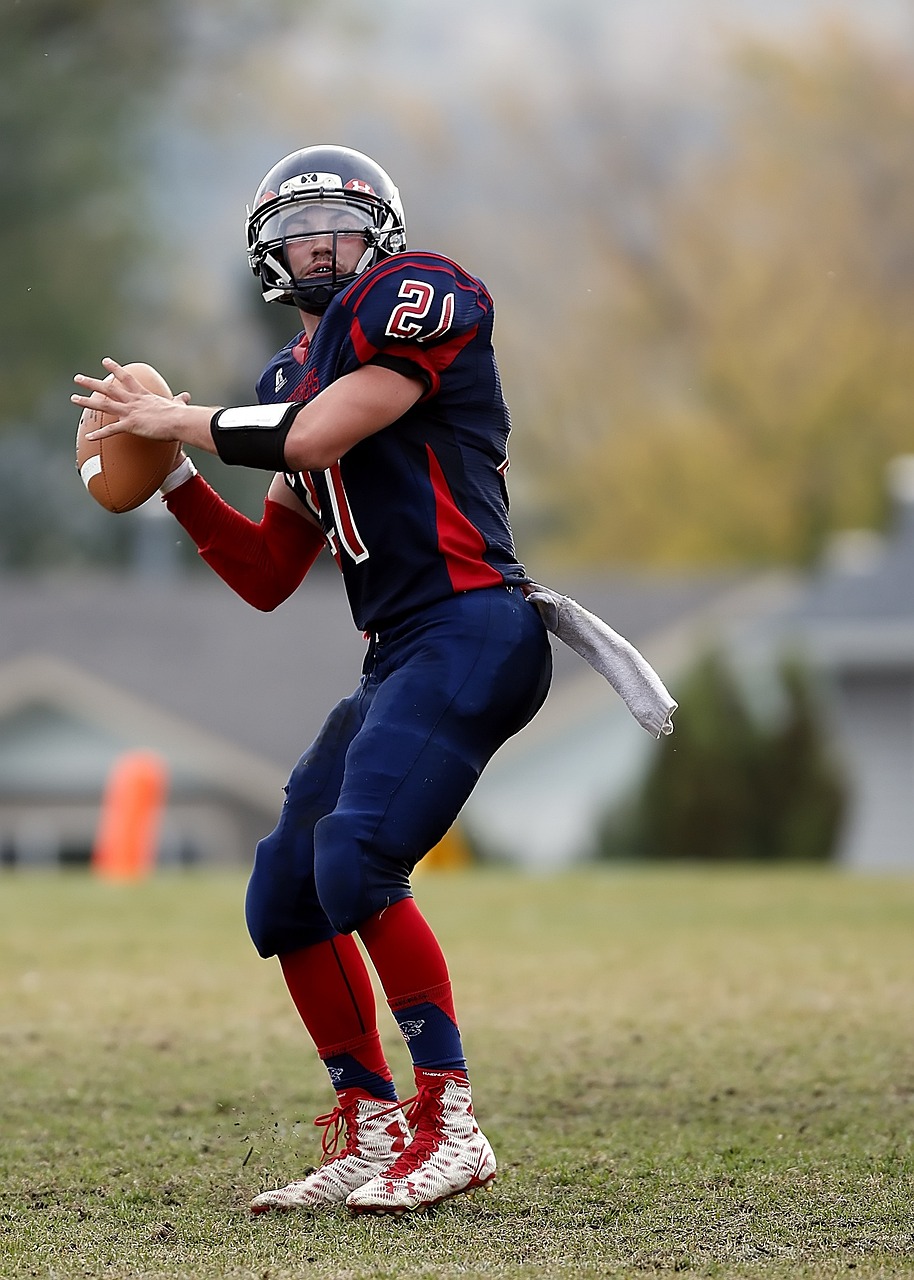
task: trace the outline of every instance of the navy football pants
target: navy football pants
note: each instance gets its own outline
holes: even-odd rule
[[[493,752],[531,719],[544,701],[551,678],[551,650],[544,624],[518,587],[469,591],[429,607],[372,640],[359,689],[333,709],[319,734],[292,772],[278,824],[258,845],[246,901],[247,924],[260,955],[285,954],[353,929],[386,906],[411,895],[409,876],[417,861],[447,833]]]

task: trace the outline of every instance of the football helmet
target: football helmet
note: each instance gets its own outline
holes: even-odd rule
[[[406,249],[405,219],[399,193],[388,174],[368,156],[349,148],[333,145],[315,145],[289,154],[272,167],[258,187],[252,206],[247,209],[246,227],[249,264],[260,281],[264,300],[291,304],[311,314],[322,315],[331,301],[363,272],[381,260]],[[287,250],[290,241],[304,241],[318,236],[332,240],[332,252],[302,279],[294,276]],[[353,253],[342,254],[346,262],[337,262],[342,237],[364,241],[364,249],[352,268]]]

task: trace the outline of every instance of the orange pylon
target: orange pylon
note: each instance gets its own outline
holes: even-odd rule
[[[152,870],[156,858],[160,823],[168,786],[168,772],[166,762],[153,751],[138,750],[125,753],[114,762],[107,779],[91,861],[92,872],[106,879],[128,881],[141,879]]]

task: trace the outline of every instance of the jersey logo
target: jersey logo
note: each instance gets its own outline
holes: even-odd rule
[[[278,393],[286,383],[286,379],[281,368],[276,370],[274,389],[274,393]]]
[[[421,342],[428,342],[445,334],[453,324],[455,309],[455,293],[447,293],[442,300],[439,320],[435,328],[429,332],[423,332],[424,326],[423,322],[432,310],[435,294],[434,288],[424,280],[402,280],[397,296],[404,300],[395,306],[387,323],[385,334],[390,337]]]

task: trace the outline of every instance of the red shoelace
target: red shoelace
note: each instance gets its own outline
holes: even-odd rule
[[[405,1177],[412,1173],[434,1153],[441,1141],[441,1135],[438,1123],[440,1116],[440,1089],[424,1088],[404,1105],[409,1108],[406,1113],[407,1123],[415,1130],[413,1140],[385,1172],[384,1177],[396,1178]]]
[[[358,1146],[358,1124],[355,1117],[355,1110],[359,1100],[357,1099],[344,1106],[337,1106],[331,1111],[314,1119],[313,1124],[324,1130],[321,1140],[322,1156],[321,1164],[350,1155],[361,1155]],[[397,1100],[372,1115],[372,1121],[394,1112],[402,1108],[406,1113],[408,1122],[417,1108],[419,1094],[412,1098],[403,1101]],[[346,1132],[346,1144],[342,1151],[337,1150],[344,1131]]]

